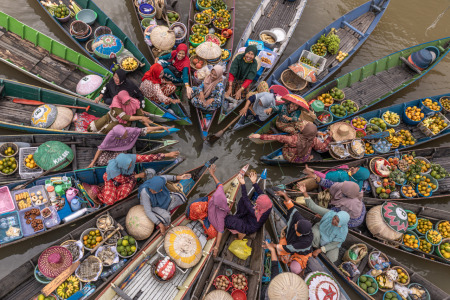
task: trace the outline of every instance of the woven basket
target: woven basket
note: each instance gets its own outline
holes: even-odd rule
[[[382,240],[393,241],[397,241],[402,238],[403,234],[392,229],[386,224],[382,216],[382,204],[374,207],[367,212],[366,219],[366,223],[369,230],[375,237]]]
[[[177,265],[182,268],[189,268],[195,266],[200,260],[202,256],[202,247],[198,238],[191,228],[184,226],[177,226],[177,227],[170,229],[168,233],[166,234],[164,242],[164,247],[166,252],[168,256],[172,258]]]
[[[213,60],[220,59],[222,52],[222,51],[219,45],[213,42],[202,42],[196,49],[196,54],[200,57],[207,60]]]
[[[82,282],[88,283],[99,277],[103,269],[103,263],[98,257],[91,255],[81,263],[75,272],[76,277]],[[85,270],[85,265],[89,265],[90,270],[86,268]],[[95,268],[91,267],[93,266],[97,267]]]
[[[73,240],[66,240],[68,241],[64,241],[63,244],[62,242],[60,246],[64,246],[70,243],[75,243],[79,241]],[[82,252],[81,256],[76,260],[72,262],[75,262],[79,260],[83,257],[84,253],[84,247],[81,247],[81,252]]]
[[[367,255],[368,251],[368,249],[366,245],[361,243],[357,244],[355,244],[350,247],[344,254],[343,258],[341,259],[345,262],[346,261],[349,261],[355,264],[357,264]],[[359,253],[358,258],[355,260],[351,259],[349,255],[350,250],[354,249],[355,248],[362,248]]]
[[[308,82],[297,75],[291,70],[287,69],[282,72],[280,78],[284,86],[288,88],[289,90],[294,91],[300,91],[304,89],[308,84]]]
[[[210,38],[213,39],[210,41],[216,44],[220,47],[221,46],[221,42],[219,38],[216,35],[212,34],[208,34],[206,35],[205,36],[205,41],[207,41],[209,37]]]
[[[17,173],[17,171],[19,167],[19,163],[16,159],[16,167],[13,171],[8,174],[4,173],[3,170],[0,170],[0,174],[1,174],[5,176],[9,176],[13,175],[16,171]]]
[[[89,52],[87,53],[93,54],[94,52],[93,48],[92,50],[92,45],[94,41],[94,39],[90,39],[92,40],[87,41],[85,45],[85,49]]]
[[[401,283],[397,281],[398,284],[403,285],[408,285],[410,282],[410,275],[403,267],[399,266],[395,266],[390,269],[394,270],[401,269],[403,272],[407,274],[408,279],[406,283]]]
[[[7,143],[3,143],[0,147],[0,156],[3,157],[14,157],[18,152],[18,147],[15,143],[9,142],[5,142]],[[4,154],[5,150],[9,147],[11,147],[13,149],[14,153],[13,155],[6,155]]]
[[[288,299],[305,300],[309,300],[309,291],[308,287],[303,279],[299,276],[291,272],[286,272],[280,274],[276,276],[271,281],[269,285],[267,293],[270,300],[284,300]]]
[[[202,13],[196,13],[194,16],[194,22],[197,24],[208,26],[211,24],[212,20],[211,16],[205,13],[205,15],[209,16],[209,22],[204,24],[198,23],[197,20],[197,15],[204,14]]]
[[[374,250],[376,251],[372,251],[369,255],[368,263],[371,268],[373,269],[375,266],[374,264],[373,266],[371,259],[370,261],[370,257],[374,254],[377,254],[378,253],[382,256],[384,257],[385,261],[389,262],[390,261],[388,256],[382,252],[380,251]]]
[[[164,26],[157,26],[151,31],[150,35],[150,39],[153,45],[157,48],[161,50],[168,50],[172,49],[175,44],[176,37],[175,36],[174,32],[169,29],[168,27]]]
[[[369,168],[371,172],[380,176],[382,176],[377,172],[376,172],[375,168],[375,164],[377,160],[382,159],[388,161],[385,158],[381,157],[377,157],[379,156],[372,158],[369,163]]]
[[[48,128],[53,129],[62,130],[71,124],[73,118],[73,114],[72,110],[66,107],[57,106],[57,112],[58,110],[57,116],[55,122]]]
[[[95,29],[94,33],[94,37],[95,39],[100,36],[106,34],[112,34],[112,30],[109,27],[105,26],[100,26],[96,29]]]
[[[172,24],[176,22],[179,22],[180,18],[180,14],[174,11],[168,10],[166,16],[165,15],[166,19],[167,17],[168,23]],[[172,13],[177,13],[178,15],[178,19],[177,19],[174,21],[169,21],[167,15],[167,14],[171,12]]]
[[[145,213],[144,207],[141,205],[136,205],[129,210],[127,214],[125,223],[126,227],[128,233],[133,236],[137,240],[144,240],[150,237],[150,236],[154,230],[154,224],[148,217]]]
[[[132,72],[138,69],[140,65],[140,63],[137,59],[132,56],[125,56],[120,59],[119,64],[120,68],[127,72]],[[125,59],[127,59],[128,58],[132,58],[137,62],[136,67],[134,67],[134,68],[130,70],[126,70],[121,67],[122,63]]]
[[[197,55],[194,55],[190,57],[190,62],[191,68],[196,69],[194,70],[199,70],[199,68],[196,68],[194,63],[193,62],[193,61],[195,58],[199,60],[203,61],[202,68],[207,65],[207,64],[206,60],[202,58]]]
[[[71,34],[76,36],[81,37],[85,36],[89,31],[90,26],[86,23],[82,21],[78,20],[76,20],[72,22],[70,26],[70,32]]]

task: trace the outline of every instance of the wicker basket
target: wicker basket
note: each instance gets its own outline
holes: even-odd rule
[[[127,72],[132,72],[138,69],[140,65],[140,63],[137,59],[132,56],[124,56],[126,57],[122,57],[118,63],[119,63],[120,68]],[[136,66],[132,69],[131,70],[127,69],[127,70],[122,68],[122,62],[126,59],[128,58],[131,58],[135,60],[136,62]]]
[[[180,20],[180,14],[174,11],[168,10],[165,17],[166,17],[169,24],[173,24],[173,23],[181,21]],[[168,20],[167,14],[169,13],[174,13],[178,14],[178,18],[174,21],[172,21]]]
[[[450,99],[450,97],[444,96],[445,97],[441,97],[439,100],[439,103],[442,107],[443,110],[448,113],[449,111],[450,113],[450,110],[446,109],[442,103],[442,100]]]
[[[7,143],[3,143],[0,147],[0,156],[3,157],[14,157],[18,152],[18,147],[15,143],[9,142],[5,142]],[[14,150],[14,154],[12,155],[6,155],[4,154],[5,150],[9,147],[10,147]]]
[[[87,41],[85,45],[85,49],[89,52],[87,53],[94,54],[94,49],[93,51],[92,45],[94,41],[94,39],[90,39],[92,40]]]
[[[194,59],[198,59],[199,61],[203,61],[202,68],[207,65],[207,64],[206,60],[202,58],[197,55],[194,55],[190,57],[190,62],[191,68],[196,69],[194,70],[199,70],[199,68],[196,68],[196,67],[193,61]]]
[[[82,282],[88,283],[99,277],[103,269],[103,265],[102,261],[98,257],[91,255],[81,263],[75,272],[76,277]],[[86,265],[89,265],[92,269],[88,275],[87,277],[86,274],[81,274],[83,271]],[[96,269],[92,268],[93,265],[96,265]]]
[[[395,270],[400,269],[406,274],[407,274],[408,279],[406,283],[401,283],[397,281],[398,284],[403,285],[408,285],[410,282],[410,276],[409,274],[403,267],[399,266],[395,266],[390,269]]]
[[[81,251],[82,254],[81,254],[77,260],[73,261],[73,263],[78,261],[83,258],[84,252],[84,247],[78,247]],[[66,240],[68,241],[64,241],[60,246],[64,246],[70,243],[76,243],[79,241],[73,240]]]
[[[194,16],[194,22],[197,24],[208,26],[211,24],[212,20],[211,16],[205,13],[196,13]],[[197,22],[197,15],[199,15],[202,14],[209,16],[209,22],[204,24],[200,23]]]
[[[82,21],[78,20],[76,20],[72,22],[70,26],[70,33],[75,36],[82,37],[86,35],[89,31],[90,26],[86,23]]]
[[[388,161],[384,158],[382,157],[377,157],[379,156],[372,158],[369,163],[369,168],[371,172],[380,176],[381,176],[377,171],[376,173],[375,166],[375,162],[380,159],[382,159],[386,161],[386,162]],[[388,176],[383,176],[386,177]]]
[[[358,243],[360,244],[355,244],[350,247],[344,254],[343,258],[341,259],[345,262],[346,261],[349,261],[355,264],[357,264],[367,255],[368,251],[367,245],[366,244]],[[359,253],[358,258],[354,260],[350,258],[349,253],[352,249],[356,249],[354,248],[361,248],[360,252]]]
[[[294,91],[300,91],[304,89],[305,89],[308,84],[308,82],[297,75],[291,70],[289,69],[285,69],[287,70],[283,71],[280,78],[284,86],[288,88],[289,90]]]
[[[94,33],[94,37],[95,39],[100,36],[106,34],[112,34],[112,30],[109,27],[105,26],[100,26],[96,29],[95,29]]]
[[[212,39],[211,42],[215,43],[220,46],[221,46],[221,42],[219,38],[216,35],[212,34],[209,34],[205,35],[205,41],[207,41],[209,37],[210,38]]]
[[[5,176],[9,176],[13,175],[16,171],[17,173],[17,171],[19,167],[19,163],[16,159],[16,167],[13,171],[8,174],[4,173],[3,170],[0,170],[0,174],[1,174]]]
[[[368,259],[369,257],[368,262],[369,266],[373,269],[375,266],[370,259],[371,256],[378,253],[378,254],[384,258],[386,262],[389,262],[390,261],[388,256],[382,252],[377,250],[373,251],[369,254]]]

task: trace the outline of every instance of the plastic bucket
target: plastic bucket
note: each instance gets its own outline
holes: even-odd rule
[[[339,104],[333,104],[329,107],[329,111],[331,115],[332,115],[335,120],[339,120],[345,118],[347,115],[347,110],[346,113],[344,116],[337,116],[333,113],[332,113],[331,109],[333,106],[337,106]]]
[[[416,215],[416,221],[414,225],[410,226],[408,226],[407,230],[410,231],[414,230],[417,226],[418,224],[418,219]],[[405,212],[408,213],[413,213],[412,211],[408,210],[405,209]]]
[[[418,248],[411,248],[407,246],[406,247],[403,243],[403,236],[402,239],[402,245],[400,247],[405,250],[409,252],[413,252],[414,250],[418,250],[420,246],[420,242],[419,237],[415,232],[408,230],[407,230],[405,234],[413,235],[417,238],[418,242]]]

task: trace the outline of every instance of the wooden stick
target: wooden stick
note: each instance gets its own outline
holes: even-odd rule
[[[224,128],[215,134],[207,137],[207,141],[211,144],[215,143],[218,139],[220,139],[224,133],[227,129],[241,118],[241,116],[239,115],[234,119]]]
[[[223,258],[222,261],[220,261],[207,287],[204,292],[204,297],[203,295],[202,300],[204,300],[213,282],[214,281],[221,266],[223,261]]]
[[[31,105],[36,106],[45,105],[46,103],[40,101],[25,99],[18,98],[14,98],[13,101],[15,103],[26,105]],[[90,107],[90,105],[86,106],[88,107],[75,106],[67,105],[56,104],[54,105],[64,107],[78,109],[88,111]]]

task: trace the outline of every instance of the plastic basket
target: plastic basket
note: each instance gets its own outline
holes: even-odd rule
[[[331,113],[331,108],[334,106],[341,105],[339,104],[332,104],[329,108],[329,112],[333,117],[335,120],[339,120],[344,118],[347,116],[347,112],[345,109],[346,113],[344,116],[336,116],[332,111]]]
[[[383,113],[381,117],[382,120],[384,121],[388,128],[393,128],[399,126],[401,122],[401,118],[399,115],[399,120],[397,124],[393,124],[393,125],[386,121],[384,117],[384,114],[387,112],[389,111],[387,111]]]
[[[424,300],[431,300],[430,295],[427,289],[420,284],[418,283],[412,283],[408,285],[408,288],[411,289],[413,287],[419,287],[425,291],[426,297],[425,296]],[[409,296],[408,295],[407,300],[414,300]]]
[[[433,192],[434,191],[431,191],[429,196],[425,196],[419,192],[418,188],[418,184],[416,187],[416,191],[419,196],[423,198],[428,198],[432,196]],[[430,188],[431,190],[431,186],[430,185],[426,185]]]
[[[443,237],[440,242],[436,244],[437,243],[433,243],[428,239],[428,234],[430,230],[425,234],[425,238],[427,242],[431,243],[431,245],[436,246],[438,246],[442,243]],[[435,229],[430,229],[433,230]]]
[[[25,160],[28,155],[33,154],[35,153],[38,148],[39,147],[25,147],[19,149],[19,174],[22,179],[29,179],[34,178],[38,176],[43,173],[43,170],[39,167],[37,167],[33,169],[31,169],[25,166]]]
[[[440,246],[436,246],[438,247],[435,247],[435,253],[440,257],[449,261],[450,261],[450,258],[445,258],[442,254],[440,250]],[[443,238],[441,242],[441,244],[448,243],[450,243],[450,238]]]
[[[409,125],[413,125],[412,126],[419,124],[423,119],[423,118],[419,121],[414,121],[407,116],[406,113],[406,109],[409,107],[405,107],[402,113],[402,118],[403,122]]]
[[[448,129],[449,127],[450,122],[442,113],[438,112],[437,113],[432,115],[432,116],[425,117],[419,124],[419,129],[428,137],[432,137],[438,135],[442,132]],[[444,122],[448,124],[447,127],[443,128],[442,130],[435,134],[429,129],[424,125],[424,121],[428,118],[433,116],[436,115],[436,114],[441,117],[444,121]]]
[[[418,219],[416,215],[416,221],[414,225],[410,226],[408,226],[407,230],[409,231],[413,230],[417,227],[418,223]],[[405,212],[407,213],[411,213],[415,214],[415,213],[409,210],[406,210],[405,208]]]
[[[425,235],[425,233],[421,233],[418,229],[417,226],[414,231],[419,237],[424,237]],[[418,221],[423,219],[427,219],[425,218],[418,218]]]
[[[195,7],[197,11],[202,11],[206,10],[213,7],[209,6],[211,7],[205,7],[201,6],[198,2],[198,0],[195,2]]]
[[[6,143],[2,143],[0,147],[0,157],[13,157],[17,154],[18,150],[18,146],[14,143],[8,142],[4,142]],[[4,154],[5,150],[7,150],[8,147],[11,147],[13,149],[14,153],[13,155],[6,155]]]
[[[27,224],[27,220],[25,218],[25,213],[33,209],[40,209],[35,207],[31,207],[31,208],[24,209],[19,211],[19,217],[21,224],[23,235],[24,237],[31,236],[40,232],[45,231],[45,226],[43,220],[43,218],[41,214],[40,215],[35,217],[35,220],[42,220],[42,222],[43,228],[39,230],[35,231],[31,224]]]
[[[311,68],[315,69],[317,74],[319,74],[324,70],[326,62],[326,59],[323,57],[317,55],[307,50],[303,50],[299,59],[299,63],[302,57],[304,57],[312,61],[312,63],[317,64],[319,64],[319,67],[317,68],[311,66]]]
[[[400,247],[405,250],[409,252],[413,252],[414,250],[418,250],[420,246],[420,242],[419,237],[415,232],[408,230],[404,233],[406,234],[413,235],[417,238],[418,242],[418,247],[416,248],[411,248],[403,244],[403,235],[402,238],[402,245]]]
[[[2,214],[13,211],[15,210],[15,206],[14,201],[12,197],[9,189],[8,186],[4,186],[0,188],[0,214]]]
[[[435,184],[436,186],[436,188],[431,190],[433,191],[431,192],[435,192],[439,189],[439,185],[438,181],[429,174],[422,174],[422,176],[424,176],[428,179],[430,179],[431,183]]]
[[[225,289],[224,291],[228,291],[232,286],[232,281],[229,279],[230,278],[224,275],[220,275],[218,276],[214,279],[214,280],[213,284],[216,289],[219,289],[216,282],[218,278],[224,278],[228,279],[229,283],[229,284]]]
[[[50,200],[48,196],[44,186],[42,185],[38,185],[32,187],[28,189],[32,202],[33,206],[38,207],[44,207],[49,201]],[[39,198],[42,197],[42,199]]]
[[[19,220],[19,216],[17,212],[14,211],[12,212],[5,213],[0,215],[0,244],[3,244],[8,243],[21,238],[23,237],[22,227],[20,222]],[[20,231],[19,235],[14,237],[10,236],[7,236],[6,233],[9,229],[12,226],[20,229]]]
[[[360,285],[360,277],[363,276],[367,277],[372,278],[373,281],[376,287],[375,291],[376,292],[372,293],[365,292],[369,295],[373,295],[377,293],[379,288],[378,285],[378,284],[374,277],[373,277],[369,275],[365,275],[365,274],[358,277],[357,283],[359,287]]]
[[[388,147],[390,148],[386,151],[380,151],[377,147],[376,149],[374,144],[373,147],[373,148],[376,153],[380,154],[384,154],[388,153],[391,149],[391,147]],[[383,141],[383,140],[387,142],[388,141],[384,138],[382,139],[381,139],[376,143]],[[391,143],[386,143],[389,144]]]
[[[434,226],[434,229],[438,231],[439,231],[438,228],[439,224],[445,222],[447,222],[447,220],[442,220],[438,221]]]
[[[405,194],[403,192],[403,186],[412,186],[407,184],[405,185],[403,185],[400,189],[401,196],[406,199],[412,199],[415,197],[409,197],[405,196]],[[417,222],[416,221],[416,225],[413,229],[417,226]]]
[[[387,293],[392,293],[396,295],[396,296],[399,300],[402,299],[398,293],[392,290],[390,290],[386,291],[383,295],[383,300],[386,300],[387,299],[386,296]]]
[[[431,245],[430,251],[429,252],[423,251],[425,250],[419,249],[419,250],[425,253],[431,254],[432,253],[435,251],[435,246]],[[426,240],[425,241],[427,240],[422,237],[420,237],[419,240]],[[421,241],[421,245],[423,242]]]
[[[424,99],[420,101],[420,105],[419,106],[424,114],[426,115],[428,114],[440,112],[442,111],[442,107],[439,101],[432,101],[434,102],[438,102],[439,110],[433,110],[427,107],[423,102],[426,99]]]
[[[355,116],[357,117],[352,118],[351,122],[350,120],[350,125],[356,130],[360,130],[364,131],[366,128],[368,124],[368,122],[364,117],[360,116]],[[353,126],[353,120],[358,118],[361,119],[365,121],[366,121],[366,125],[362,128],[357,128]]]
[[[196,43],[194,42],[190,39],[194,36],[192,34],[189,38],[189,41],[194,48],[195,48],[201,44],[202,43],[204,42]]]

